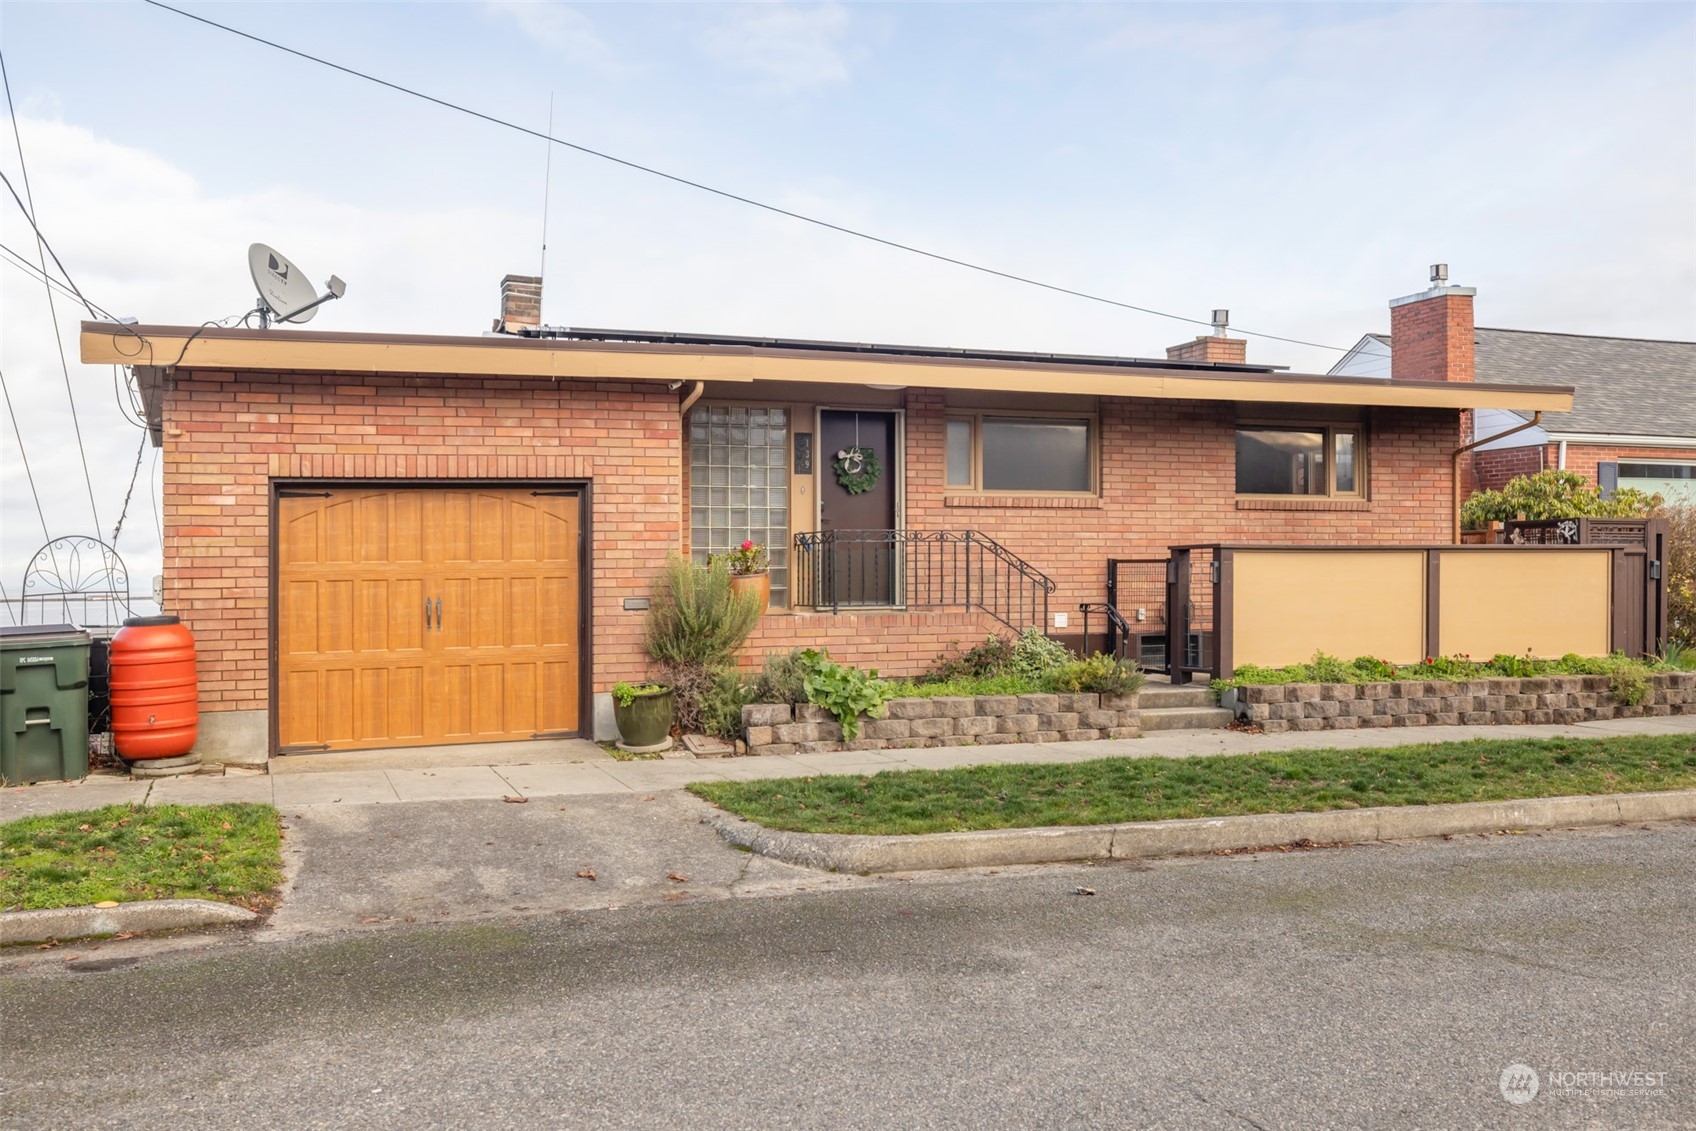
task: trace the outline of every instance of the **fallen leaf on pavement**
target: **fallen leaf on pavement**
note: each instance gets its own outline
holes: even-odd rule
[[[381,916],[363,916],[360,921],[365,924],[372,924],[381,922],[384,918]]]
[[[671,872],[667,874],[667,878],[672,881],[682,883],[688,882],[689,876],[675,872]]]
[[[583,868],[576,873],[578,877],[593,881],[597,879],[596,871],[591,868]]]
[[[527,803],[529,799],[523,796],[504,796],[502,801],[512,804],[522,804]]]
[[[116,907],[119,905],[117,901],[111,900],[104,900],[96,903],[92,906],[103,909]]]
[[[116,940],[126,940],[135,937],[133,932],[123,931],[125,932],[120,932],[112,937]]]
[[[1074,889],[1074,893],[1078,895],[1088,896],[1092,896],[1096,894],[1096,889],[1089,887],[1080,886]]]
[[[683,900],[687,897],[687,893],[683,892],[671,892],[662,897],[662,901],[669,902],[675,902]]]
[[[45,942],[37,945],[36,949],[43,950],[56,948],[61,944],[56,940],[50,939]]]
[[[639,798],[640,801],[647,802],[651,802],[656,800],[655,796],[651,795],[647,795]]]

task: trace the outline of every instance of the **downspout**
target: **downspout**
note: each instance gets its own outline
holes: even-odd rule
[[[1557,468],[1564,471],[1567,466],[1567,441],[1563,439],[1559,441],[1558,448]]]
[[[686,418],[689,411],[705,392],[705,381],[697,380],[693,382],[694,387],[684,399],[680,407],[680,414]]]
[[[1531,420],[1521,425],[1459,447],[1452,453],[1451,460],[1452,500],[1452,533],[1453,543],[1458,545],[1461,541],[1461,508],[1459,466],[1460,456],[1484,445],[1538,426],[1541,420],[1542,412],[1537,410]]]

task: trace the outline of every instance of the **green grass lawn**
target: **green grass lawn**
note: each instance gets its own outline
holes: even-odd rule
[[[901,834],[1118,822],[1696,788],[1696,741],[1689,735],[1615,737],[1591,740],[1483,740],[1359,750],[1332,749],[1174,759],[1157,757],[1117,758],[1072,764],[990,765],[938,771],[912,771],[729,783],[695,783],[688,789],[727,810],[771,828],[810,832]]]
[[[23,818],[0,824],[0,910],[36,909],[164,898],[201,898],[237,904],[257,911],[269,906],[282,877],[280,824],[274,806],[245,803],[202,806],[164,805],[150,806],[114,805],[96,810]]]

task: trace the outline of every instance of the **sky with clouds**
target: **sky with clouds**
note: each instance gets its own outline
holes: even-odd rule
[[[1424,287],[1428,263],[1448,261],[1454,282],[1477,287],[1481,325],[1660,338],[1696,339],[1696,6],[1689,4],[1386,5],[644,4],[211,4],[182,0],[185,9],[527,127],[558,137],[835,223],[1070,288],[1201,320],[1222,305],[1241,327],[1343,348],[1387,323],[1386,300]],[[332,271],[348,281],[347,297],[323,309],[312,329],[478,333],[494,318],[501,275],[538,270],[547,204],[545,321],[556,324],[1159,356],[1198,327],[998,280],[772,215],[563,148],[548,159],[542,142],[317,66],[141,3],[7,3],[0,10],[0,39],[38,222],[76,282],[97,305],[148,322],[190,324],[242,314],[253,304],[244,251],[254,240],[280,247],[321,283]],[[55,303],[70,379],[62,372],[44,285],[0,262],[0,365],[23,438],[0,420],[0,584],[13,597],[44,532],[23,466],[26,455],[51,535],[113,533],[141,435],[123,416],[112,371],[77,363],[78,303]],[[159,569],[156,453],[144,454],[119,542],[138,593]],[[1323,373],[1338,353],[1251,336],[1249,358]],[[34,263],[35,239],[10,197],[0,197],[0,244]],[[0,137],[0,169],[22,192],[18,148]],[[93,485],[92,506],[72,423],[73,398]]]

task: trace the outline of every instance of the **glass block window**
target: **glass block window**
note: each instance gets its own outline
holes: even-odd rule
[[[789,424],[787,410],[780,408],[697,405],[690,414],[691,519],[692,552],[695,561],[704,563],[709,554],[725,554],[749,539],[766,546],[770,555],[771,607],[787,607],[789,532]]]

